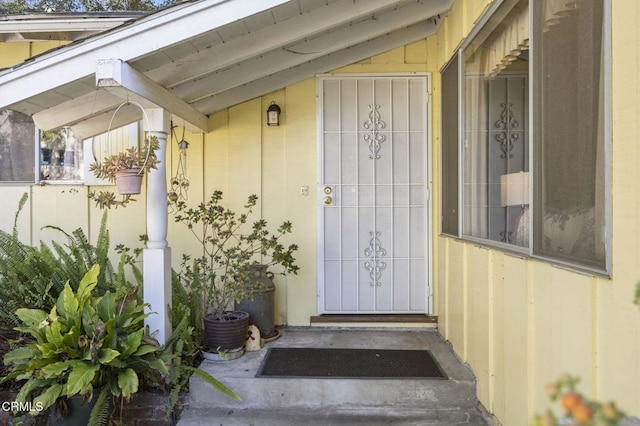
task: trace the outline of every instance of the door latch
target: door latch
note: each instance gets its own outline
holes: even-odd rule
[[[326,205],[331,205],[333,201],[333,197],[331,195],[333,192],[333,188],[330,186],[324,186],[323,191],[325,195],[323,198],[323,203]]]

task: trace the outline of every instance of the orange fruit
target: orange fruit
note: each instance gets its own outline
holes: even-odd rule
[[[581,397],[574,393],[567,393],[563,395],[561,399],[561,403],[563,407],[567,412],[571,412],[574,408],[580,404],[581,404]]]
[[[593,418],[593,413],[591,409],[587,406],[581,403],[577,404],[571,412],[573,418],[579,422],[580,424],[590,422]]]

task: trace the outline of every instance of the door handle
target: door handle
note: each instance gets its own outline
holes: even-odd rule
[[[333,200],[331,196],[325,196],[323,200],[324,204],[327,205],[331,205]]]

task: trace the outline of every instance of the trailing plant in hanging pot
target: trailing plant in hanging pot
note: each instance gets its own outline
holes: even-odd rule
[[[124,206],[130,201],[135,201],[131,196],[140,193],[144,173],[152,169],[157,169],[157,164],[160,163],[156,154],[159,144],[157,137],[151,136],[145,139],[145,147],[141,151],[136,147],[131,147],[122,152],[105,157],[102,162],[91,164],[90,169],[97,178],[109,180],[117,185],[121,197],[120,201],[112,191],[89,192],[89,198],[95,201],[98,207],[105,208]]]
[[[249,224],[249,218],[258,200],[257,195],[251,195],[244,206],[244,211],[238,214],[222,205],[222,191],[215,191],[206,203],[202,203],[195,208],[190,208],[182,201],[176,203],[175,221],[184,224],[193,234],[201,246],[203,255],[194,259],[187,255],[183,255],[181,270],[178,277],[190,294],[191,298],[199,301],[199,309],[205,329],[205,345],[213,352],[232,351],[243,345],[247,334],[248,314],[233,311],[234,304],[252,296],[251,283],[256,282],[250,274],[250,265],[260,263],[270,266],[279,266],[282,274],[292,273],[296,274],[299,268],[295,263],[294,252],[299,248],[294,244],[286,246],[279,241],[287,234],[291,233],[292,224],[288,221],[281,224],[274,233],[270,232],[266,220],[258,220]],[[216,329],[241,317],[243,324],[238,332],[239,338],[227,346],[216,339],[223,331],[207,331],[210,325],[214,325]]]

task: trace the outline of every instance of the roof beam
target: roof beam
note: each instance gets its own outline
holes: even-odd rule
[[[288,45],[292,41],[314,36],[337,26],[344,25],[370,16],[382,9],[393,7],[388,0],[371,0],[356,2],[352,0],[342,0],[305,12],[300,15],[250,33],[242,37],[223,43],[149,71],[146,75],[170,89],[180,84],[203,76],[210,73],[214,70],[221,69],[246,60],[253,57],[258,57],[272,50]]]
[[[143,119],[141,110],[136,106],[128,103],[121,108],[116,116],[110,111],[78,121],[70,126],[74,134],[81,139],[85,139],[105,133],[110,128],[115,129]],[[147,125],[145,122],[143,126]]]
[[[400,46],[420,40],[435,33],[440,24],[432,20],[425,22],[418,23],[390,34],[376,38],[308,62],[286,70],[256,80],[220,94],[200,100],[193,105],[199,109],[214,112],[281,89],[307,78],[313,78],[317,73],[329,72],[336,69],[370,57],[381,52],[387,51]]]
[[[67,125],[72,125],[82,119],[85,119],[105,113],[114,109],[124,101],[121,97],[110,93],[104,89],[98,89],[87,94],[33,114],[33,120],[40,129],[45,130],[52,130]]]
[[[130,100],[129,92],[137,95],[142,99],[152,103],[180,117],[193,126],[199,131],[208,132],[208,117],[198,111],[190,105],[173,95],[167,90],[136,70],[120,59],[105,59],[97,61],[96,74],[96,86],[108,90],[126,100]],[[115,93],[111,90],[116,89]]]
[[[342,26],[336,30],[303,40],[289,45],[285,48],[279,49],[244,62],[240,64],[195,80],[196,84],[192,82],[184,87],[176,87],[172,92],[177,96],[189,102],[194,103],[206,97],[246,84],[263,77],[301,64],[383,35],[418,22],[422,22],[449,9],[445,2],[433,2],[425,3],[420,1],[410,3],[404,6],[372,16],[368,19],[355,22],[347,26]],[[207,87],[208,96],[203,96],[200,87]]]
[[[86,139],[92,137],[105,133],[109,128],[114,129],[139,121],[144,120],[141,110],[136,105],[128,104],[121,107],[117,115],[113,116],[113,110],[107,111],[90,117],[84,118],[70,125],[71,128],[76,136],[82,139]],[[188,128],[187,123],[183,121],[181,117],[173,116],[172,114],[171,120],[174,125]],[[147,123],[142,121],[143,130],[146,130]],[[149,105],[143,105],[145,108]],[[116,107],[120,105],[121,101],[120,102]]]

